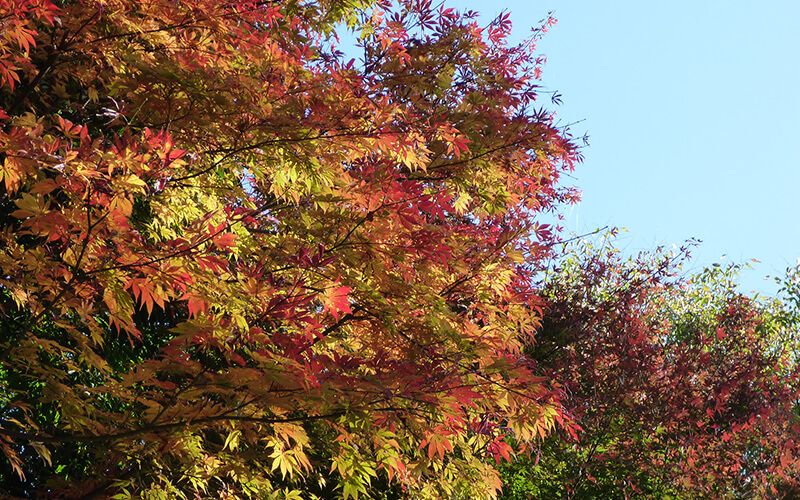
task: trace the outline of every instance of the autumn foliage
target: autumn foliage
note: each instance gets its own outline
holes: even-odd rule
[[[734,283],[741,265],[713,266],[688,276],[680,269],[688,257],[689,247],[671,252],[661,250],[626,259],[614,247],[612,238],[593,243],[580,242],[564,252],[545,280],[540,296],[549,304],[534,348],[527,351],[547,377],[564,381],[564,408],[581,426],[579,441],[559,431],[535,446],[532,454],[505,468],[504,499],[543,498],[796,498],[800,452],[796,440],[800,427],[798,408],[797,270],[788,275],[777,299],[743,296]]]
[[[796,324],[800,324],[798,279],[785,289],[794,302],[768,304],[743,297],[717,283],[677,279],[672,256],[626,263],[611,252],[574,257],[538,217],[577,197],[557,183],[581,158],[569,134],[538,101],[536,40],[554,22],[547,18],[525,43],[510,45],[508,14],[489,22],[425,0],[252,0],[0,0],[0,494],[20,498],[364,498],[477,499],[516,494],[514,474],[527,473],[528,495],[581,498],[790,496],[798,484]]]
[[[533,288],[531,271],[548,251],[549,230],[533,218],[574,195],[555,186],[560,172],[572,169],[578,154],[568,136],[535,101],[539,61],[532,54],[534,39],[514,47],[505,42],[511,26],[506,15],[484,27],[472,16],[417,0],[392,5],[337,1],[149,0],[2,0],[0,51],[2,173],[0,203],[0,288],[3,320],[0,335],[0,447],[3,457],[2,488],[11,495],[77,498],[299,498],[413,493],[425,498],[492,497],[501,481],[487,456],[510,457],[509,431],[522,443],[541,439],[556,426],[575,432],[563,409],[561,385],[540,375],[521,352],[539,326],[541,303]],[[360,60],[353,61],[337,51],[334,28],[355,30]]]

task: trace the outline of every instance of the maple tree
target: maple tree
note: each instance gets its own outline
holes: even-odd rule
[[[570,433],[576,428],[563,409],[561,385],[538,374],[523,349],[539,326],[542,305],[534,291],[533,270],[548,252],[549,228],[533,218],[576,196],[556,183],[580,158],[570,138],[535,101],[541,60],[533,56],[534,44],[551,20],[520,45],[508,45],[508,15],[481,27],[475,17],[424,0],[384,1],[116,0],[0,0],[0,141],[2,148],[0,179],[0,413],[1,487],[6,495],[78,498],[353,498],[378,495],[373,484],[420,498],[494,497],[501,484],[488,456],[510,458],[509,432],[522,444],[540,439],[557,426]],[[362,59],[350,62],[336,47],[336,30],[345,26],[357,32]]]
[[[515,463],[503,466],[504,499],[524,499],[530,495],[551,498],[789,498],[798,493],[798,451],[795,437],[800,429],[798,406],[797,314],[798,270],[790,270],[777,298],[749,298],[737,291],[734,280],[741,266],[713,266],[687,278],[680,274],[680,265],[688,256],[688,247],[676,252],[659,251],[624,260],[613,246],[613,238],[598,243],[583,241],[564,252],[540,292],[548,303],[534,349],[527,350],[545,375],[562,381],[568,396],[562,404],[580,426],[579,440],[557,431]]]

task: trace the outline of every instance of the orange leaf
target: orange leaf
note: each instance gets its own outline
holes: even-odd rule
[[[234,248],[236,241],[236,235],[232,233],[225,233],[216,236],[213,239],[214,244],[218,247],[223,248]]]
[[[338,322],[340,312],[341,313],[349,314],[353,312],[350,307],[348,295],[351,290],[350,287],[343,286],[343,287],[329,289],[326,293],[323,299],[324,307],[326,312],[330,312]]]

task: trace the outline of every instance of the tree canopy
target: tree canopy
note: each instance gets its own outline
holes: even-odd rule
[[[575,195],[556,186],[559,174],[572,169],[580,155],[570,138],[535,101],[540,62],[532,53],[538,33],[521,45],[508,45],[508,16],[481,27],[474,16],[419,0],[397,2],[172,0],[0,1],[4,30],[0,43],[2,194],[0,200],[0,288],[3,316],[0,343],[0,446],[5,464],[0,486],[8,495],[83,498],[301,498],[375,495],[372,483],[382,483],[386,494],[412,494],[425,498],[493,497],[501,481],[485,454],[509,457],[512,449],[502,439],[511,431],[522,443],[543,437],[557,425],[575,430],[562,408],[561,385],[538,375],[523,351],[539,325],[541,306],[531,275],[548,251],[550,229],[533,218]],[[354,29],[362,58],[348,61],[336,47],[336,29]]]
[[[746,297],[734,285],[742,265],[713,266],[686,277],[681,270],[691,247],[669,252],[663,249],[626,259],[613,247],[613,239],[604,238],[594,243],[584,241],[567,248],[547,277],[539,295],[548,303],[534,348],[526,350],[546,376],[564,382],[564,408],[582,428],[577,441],[557,431],[514,464],[504,465],[505,499],[544,498],[794,498],[797,494],[798,453],[795,438],[800,430],[798,417],[797,270],[787,273],[779,298]]]

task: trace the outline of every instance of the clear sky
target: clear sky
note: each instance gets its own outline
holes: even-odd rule
[[[779,275],[800,258],[800,67],[800,3],[796,0],[729,1],[705,0],[675,0],[668,2],[569,0],[493,0],[447,0],[447,6],[480,11],[487,20],[503,10],[511,12],[515,38],[523,37],[551,10],[559,22],[536,47],[548,59],[541,85],[562,94],[563,105],[555,109],[563,123],[579,122],[571,128],[576,136],[589,134],[589,147],[584,149],[585,160],[571,181],[583,191],[583,202],[566,212],[565,230],[582,233],[607,225],[628,228],[617,241],[620,247],[631,253],[661,245],[681,245],[688,237],[702,239],[702,245],[693,252],[695,269],[720,261],[759,259],[742,279],[741,290],[772,294],[777,288],[763,277]]]

